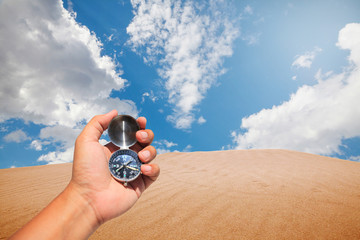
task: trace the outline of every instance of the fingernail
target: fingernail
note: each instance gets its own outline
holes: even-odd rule
[[[141,152],[141,154],[144,160],[147,160],[150,156],[150,152],[147,150],[145,150]]]
[[[146,172],[150,172],[152,168],[150,165],[143,165],[143,171]]]
[[[144,131],[142,131],[140,132],[141,138],[145,140],[148,136],[148,133]]]

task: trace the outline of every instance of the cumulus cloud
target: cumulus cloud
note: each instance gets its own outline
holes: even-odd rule
[[[247,34],[242,36],[241,39],[247,43],[249,45],[254,45],[258,43],[259,43],[259,38],[260,40],[261,33],[254,33],[250,34]]]
[[[3,139],[7,142],[14,142],[18,143],[26,141],[31,139],[23,130],[19,129],[14,131],[9,133],[10,134],[5,135]]]
[[[35,150],[38,151],[42,151],[43,149],[43,147],[44,143],[38,140],[33,140],[30,145],[30,148]],[[49,144],[48,142],[44,144]]]
[[[64,148],[68,148],[74,145],[76,137],[80,134],[81,130],[81,129],[77,128],[73,128],[65,126],[60,125],[57,125],[53,126],[49,126],[42,129],[41,130],[39,135],[40,139],[50,141],[54,143],[60,143]]]
[[[247,14],[252,15],[253,14],[253,10],[251,6],[249,5],[247,5],[244,9],[244,13]]]
[[[5,126],[0,126],[0,132],[7,132],[8,130],[9,129]]]
[[[310,68],[315,57],[318,53],[322,51],[322,49],[317,47],[316,46],[314,50],[310,52],[306,52],[305,54],[301,55],[297,55],[296,58],[292,64],[292,66],[299,68]]]
[[[154,140],[153,145],[156,146],[157,153],[160,154],[171,152],[178,151],[176,150],[172,150],[173,147],[178,146],[178,144],[171,141],[165,140],[167,139],[163,139],[161,140],[155,141]]]
[[[190,144],[188,145],[184,148],[182,152],[190,152],[192,148],[192,146]]]
[[[116,63],[108,56],[101,54],[102,44],[97,38],[95,34],[86,27],[76,22],[75,14],[63,8],[61,0],[56,1],[36,0],[32,1],[18,0],[2,0],[0,6],[0,86],[0,123],[13,118],[18,118],[40,125],[65,127],[76,132],[95,114],[104,113],[112,109],[117,109],[122,113],[137,115],[136,105],[131,101],[109,98],[111,91],[124,88],[126,81],[120,77],[121,73],[117,68]],[[59,138],[64,135],[63,131],[53,138]],[[75,139],[67,139],[65,140],[73,143]],[[64,154],[60,157],[66,157],[70,154]],[[43,160],[50,160],[50,158],[43,158]]]
[[[198,123],[201,124],[202,124],[206,123],[206,119],[202,116],[201,115],[198,119]]]
[[[74,147],[69,147],[71,148],[68,148],[63,151],[53,151],[46,154],[40,156],[38,159],[39,162],[46,162],[50,164],[55,164],[69,162],[69,159],[71,159],[72,161],[73,157]]]
[[[170,141],[163,139],[164,140],[154,141],[154,144],[162,146],[166,146],[164,147],[169,148],[179,145],[178,144],[171,141]]]
[[[237,149],[256,148],[281,148],[297,150],[311,153],[328,155],[336,153],[341,153],[342,140],[360,136],[360,108],[359,108],[360,96],[360,23],[347,24],[340,32],[337,45],[342,49],[347,49],[351,51],[349,56],[350,66],[340,74],[326,74],[323,76],[320,71],[317,75],[317,83],[312,86],[305,85],[301,87],[291,96],[289,100],[278,106],[274,106],[270,109],[264,109],[248,117],[242,119],[241,130],[232,132],[233,139]]]
[[[157,154],[162,154],[172,152],[168,149],[159,147],[160,148],[155,149],[157,150]]]
[[[183,2],[179,0],[153,0],[149,1],[137,0],[131,0],[135,16],[127,28],[127,32],[130,36],[129,43],[136,52],[143,53],[145,62],[160,64],[158,72],[165,81],[165,87],[168,93],[168,101],[173,107],[173,112],[167,119],[180,129],[189,129],[196,119],[194,110],[204,97],[207,91],[215,82],[217,77],[225,72],[222,66],[224,57],[232,56],[232,43],[239,33],[232,22],[227,18],[225,3],[213,1],[200,3],[189,1]]]
[[[339,32],[338,42],[336,45],[342,49],[348,49],[350,50],[350,54],[348,58],[350,62],[354,63],[355,65],[359,67],[360,65],[360,35],[360,28],[359,23],[349,23],[351,24],[347,24],[345,28],[341,29],[340,34]]]
[[[351,156],[350,155],[349,160],[354,161],[360,162],[360,156]]]
[[[156,102],[158,99],[157,95],[156,97],[153,91],[151,90],[150,92],[146,92],[142,94],[142,99],[141,103],[144,103],[146,98],[149,98],[152,102]]]

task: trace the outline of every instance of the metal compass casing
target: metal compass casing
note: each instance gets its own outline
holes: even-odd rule
[[[137,142],[136,137],[136,133],[140,128],[136,120],[132,117],[128,115],[117,115],[110,123],[108,129],[108,134],[110,139],[112,143],[121,149],[115,152],[114,152],[110,158],[109,163],[109,168],[110,172],[115,179],[121,182],[126,186],[128,182],[135,180],[139,176],[141,172],[141,162],[138,157],[137,153],[128,148],[132,146]]]

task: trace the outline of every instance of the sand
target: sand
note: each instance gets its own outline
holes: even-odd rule
[[[155,161],[161,166],[161,174],[159,180],[151,186],[133,208],[125,214],[104,224],[89,239],[302,239],[360,239],[360,163],[287,150],[239,150],[233,151],[183,153],[170,153],[159,155]],[[71,164],[60,164],[34,167],[0,170],[0,239],[5,239],[29,220],[57,195],[65,187],[71,176]]]

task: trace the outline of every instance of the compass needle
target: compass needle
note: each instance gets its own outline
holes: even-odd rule
[[[135,171],[139,171],[139,169],[128,166],[125,166],[128,168]]]

